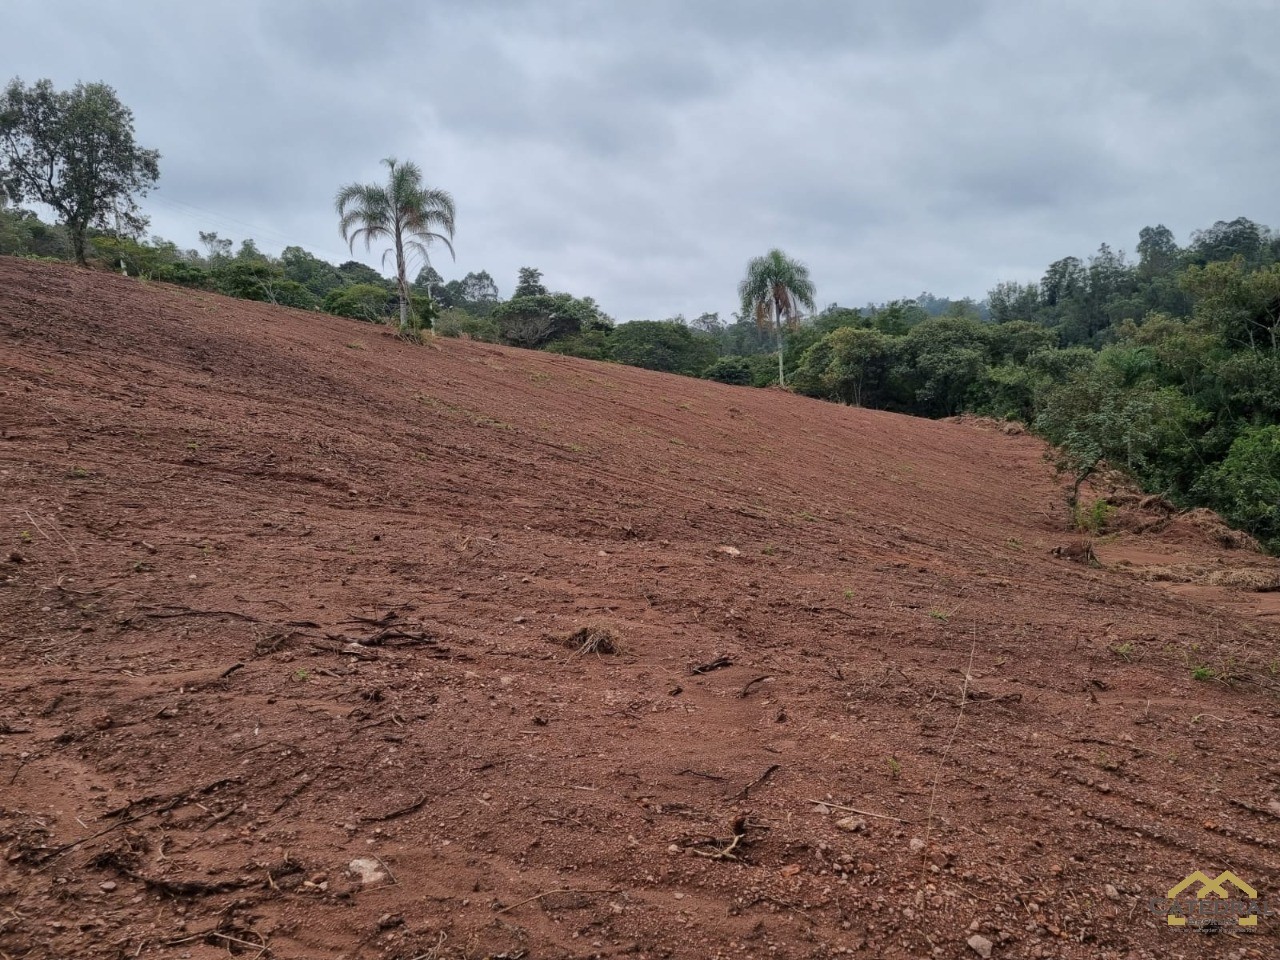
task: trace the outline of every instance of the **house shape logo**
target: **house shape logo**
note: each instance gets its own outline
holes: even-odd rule
[[[1225,885],[1229,884],[1249,899],[1256,900],[1258,895],[1256,890],[1229,871],[1224,871],[1215,878],[1211,878],[1201,871],[1197,870],[1168,891],[1167,898],[1172,901],[1194,884],[1200,885],[1196,893],[1196,899],[1203,899],[1212,895],[1224,900],[1231,899],[1231,894]],[[1238,926],[1256,926],[1258,918],[1255,914],[1247,917],[1237,917]],[[1172,926],[1182,926],[1187,922],[1185,917],[1171,914],[1167,916],[1167,923]]]

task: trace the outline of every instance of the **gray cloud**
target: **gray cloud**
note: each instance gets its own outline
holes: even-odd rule
[[[346,258],[330,206],[338,184],[378,177],[381,156],[411,157],[459,203],[458,261],[436,263],[446,277],[487,268],[509,294],[518,266],[537,265],[553,287],[593,296],[620,319],[733,310],[735,285],[747,258],[777,245],[810,264],[822,302],[857,304],[920,292],[980,297],[999,279],[1031,279],[1061,255],[1088,255],[1101,242],[1131,249],[1142,226],[1164,221],[1184,240],[1192,229],[1240,215],[1280,225],[1272,159],[1280,145],[1277,49],[1280,27],[1269,2],[1246,0],[1209,5],[1183,0],[1028,2],[902,0],[847,4],[810,0],[713,0],[622,5],[575,0],[477,0],[434,3],[280,0],[196,6],[148,1],[110,6],[93,0],[9,0],[5,13],[8,69],[28,80],[105,80],[135,110],[139,139],[163,151],[161,186],[147,206],[156,233],[193,246],[200,228],[256,238],[265,250],[296,242],[332,259]]]

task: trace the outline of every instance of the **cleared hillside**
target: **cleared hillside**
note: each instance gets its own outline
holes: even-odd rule
[[[0,259],[0,950],[6,957],[684,957],[977,956],[984,937],[997,957],[1274,956],[1280,926],[1213,941],[1168,927],[1147,905],[1193,871],[1233,871],[1280,905],[1280,605],[1232,584],[1262,583],[1278,566],[1178,517],[1096,544],[1102,567],[1074,561],[1062,491],[1036,439],[974,424],[933,422],[462,340],[410,347],[367,325],[65,267]],[[617,652],[583,653],[566,644],[582,626],[611,630]],[[348,867],[358,857],[384,878],[363,885]]]

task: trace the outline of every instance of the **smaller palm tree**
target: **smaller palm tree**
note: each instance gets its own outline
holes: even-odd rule
[[[763,330],[772,324],[776,333],[779,364],[779,385],[786,386],[783,362],[784,328],[793,329],[800,321],[802,305],[812,311],[814,307],[815,287],[804,264],[790,258],[778,249],[774,249],[764,256],[753,258],[748,264],[746,276],[739,286],[743,317],[752,316]]]
[[[453,199],[448,192],[423,186],[421,170],[412,162],[399,162],[393,158],[382,161],[390,170],[387,184],[350,184],[340,189],[335,198],[335,206],[340,218],[340,232],[353,251],[357,241],[363,240],[368,251],[377,240],[389,240],[393,245],[384,252],[383,264],[393,252],[395,256],[400,313],[400,331],[403,335],[411,329],[410,308],[409,259],[416,255],[429,264],[429,246],[436,241],[442,242],[453,256],[452,241],[455,229],[455,208]]]

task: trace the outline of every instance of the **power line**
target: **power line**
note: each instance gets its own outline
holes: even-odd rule
[[[205,229],[214,228],[236,233],[249,230],[247,238],[264,240],[282,247],[298,246],[309,251],[333,259],[335,266],[353,258],[353,253],[339,254],[332,250],[303,243],[270,229],[244,221],[226,214],[209,210],[187,202],[157,197],[148,197],[147,203],[155,203],[173,213]]]

